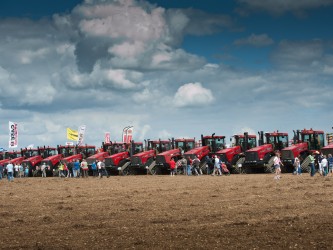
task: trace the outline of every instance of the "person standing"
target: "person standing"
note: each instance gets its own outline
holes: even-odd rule
[[[314,155],[315,153],[309,155],[310,161],[310,165],[309,163],[311,171],[310,170],[310,175],[312,178],[315,174],[315,160]]]
[[[95,161],[94,161],[91,166],[92,171],[93,173],[93,177],[97,177],[97,166]]]
[[[186,161],[185,156],[182,156],[181,162],[181,166],[183,170],[183,174],[186,175],[187,175],[187,159]]]
[[[326,155],[323,155],[322,158],[320,165],[321,165],[322,169],[323,176],[327,176],[328,172],[328,162],[326,158]]]
[[[12,163],[11,162],[10,160],[6,167],[8,181],[13,181],[14,177],[13,176],[14,167]]]
[[[18,163],[15,163],[14,170],[15,171],[14,174],[15,172],[14,177],[18,178],[19,176],[19,167]]]
[[[176,164],[173,158],[171,158],[169,165],[170,163],[170,172],[171,170],[170,175],[173,176],[175,175]]]
[[[29,167],[30,166],[26,165],[24,167],[24,177],[29,177]]]
[[[88,175],[88,165],[86,160],[84,158],[81,163],[82,174],[82,178],[86,177],[87,179]]]
[[[188,176],[192,175],[192,160],[189,155],[187,158],[187,174]]]
[[[0,164],[0,180],[2,180],[4,168],[2,164]]]
[[[297,175],[301,175],[301,168],[300,161],[298,157],[295,157],[294,161],[295,173]]]
[[[74,162],[73,169],[73,176],[74,178],[78,178],[79,177],[80,165],[79,160],[77,160]]]
[[[283,167],[283,165],[280,158],[280,152],[277,151],[275,154],[275,156],[273,160],[273,162],[275,170],[275,175],[274,179],[280,179],[281,169],[281,164]]]
[[[333,159],[332,154],[328,154],[328,163],[329,171],[329,175],[332,175],[333,173]]]
[[[44,162],[41,167],[42,175],[42,177],[46,177],[46,166],[45,162]]]
[[[220,161],[220,160],[217,156],[216,154],[214,157],[214,169],[212,175],[212,176],[216,176],[214,175],[216,174],[220,176],[222,176]]]

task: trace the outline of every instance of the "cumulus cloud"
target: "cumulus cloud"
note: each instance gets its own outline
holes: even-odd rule
[[[185,84],[178,89],[174,97],[174,103],[176,107],[180,107],[199,106],[204,106],[208,105],[214,101],[214,97],[211,90],[203,87],[201,83],[196,82],[198,83],[189,83]]]
[[[273,39],[271,38],[266,34],[262,34],[258,35],[254,34],[251,34],[251,35],[245,38],[238,39],[233,43],[236,45],[248,45],[257,47],[261,47],[270,45],[274,43]]]

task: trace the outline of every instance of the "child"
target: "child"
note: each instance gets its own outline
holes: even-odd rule
[[[298,157],[295,157],[294,161],[295,173],[297,175],[301,175],[301,168],[300,161]]]

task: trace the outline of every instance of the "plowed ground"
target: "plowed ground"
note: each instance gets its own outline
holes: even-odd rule
[[[7,249],[145,249],[210,249],[214,248],[227,249],[333,249],[333,178],[317,176],[311,178],[307,175],[297,176],[286,174],[278,181],[273,179],[273,175],[263,174],[252,175],[210,176],[174,176],[115,176],[99,179],[91,177],[84,179],[36,178],[16,179],[11,184],[4,180],[0,181],[0,249]]]

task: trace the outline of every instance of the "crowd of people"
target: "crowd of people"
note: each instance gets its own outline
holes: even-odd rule
[[[30,166],[19,164],[13,164],[10,160],[6,166],[6,167],[0,164],[0,181],[6,176],[8,181],[12,181],[16,178],[22,178],[31,176],[35,177],[39,176],[43,177],[47,177],[47,172],[51,170],[51,167],[44,162],[40,166],[36,166],[33,170],[28,167]],[[81,162],[78,160],[74,161],[67,164],[61,160],[57,168],[52,170],[52,176],[58,176],[61,178],[87,178],[89,169],[87,162],[84,158]],[[104,161],[96,161],[91,164],[92,176],[101,178],[105,175],[108,179],[110,174],[106,170]]]

